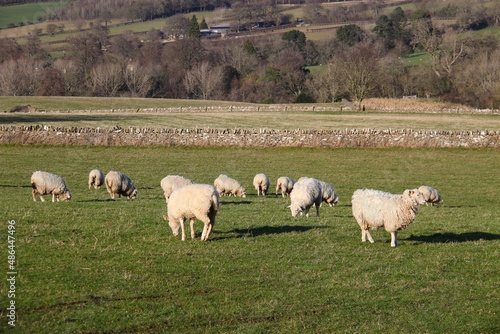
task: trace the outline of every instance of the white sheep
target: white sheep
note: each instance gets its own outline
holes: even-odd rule
[[[317,217],[319,217],[319,209],[322,201],[322,197],[321,184],[315,178],[302,177],[294,184],[293,189],[290,194],[291,204],[289,207],[294,218],[300,213],[305,213],[306,217],[310,216],[309,215],[309,210],[311,206],[315,205],[316,209]]]
[[[173,192],[169,198],[168,209],[168,215],[163,218],[168,221],[174,236],[178,236],[180,226],[182,233],[182,242],[186,239],[184,220],[190,219],[191,238],[195,239],[194,223],[197,218],[204,223],[204,228],[201,237],[201,241],[206,241],[209,237],[213,229],[217,212],[219,208],[219,194],[213,186],[205,184],[191,184],[178,189]]]
[[[326,203],[331,207],[338,203],[339,199],[334,187],[330,184],[324,181],[318,180],[321,186],[322,192],[322,200]]]
[[[101,171],[97,169],[94,169],[90,171],[88,180],[89,190],[93,185],[94,187],[94,189],[99,189],[102,184],[103,186],[104,182],[104,175]]]
[[[168,175],[161,180],[160,185],[164,193],[165,198],[167,203],[168,203],[171,193],[177,189],[190,184],[193,184],[194,182],[182,176],[176,175]]]
[[[214,186],[215,188],[221,196],[228,195],[232,195],[241,197],[246,198],[246,191],[239,181],[231,178],[224,174],[220,174],[214,181]]]
[[[443,201],[441,196],[438,191],[434,188],[429,186],[420,186],[418,189],[419,191],[423,196],[426,201],[427,206],[429,202],[432,205],[442,203]]]
[[[256,175],[255,176],[253,180],[253,184],[257,192],[258,196],[263,195],[261,196],[266,196],[268,192],[270,185],[270,181],[266,174],[260,173]]]
[[[397,247],[397,231],[404,229],[411,224],[414,220],[418,211],[419,205],[424,204],[425,200],[421,193],[416,189],[406,189],[402,195],[389,193],[377,190],[369,189],[357,189],[352,196],[352,211],[354,216],[362,231],[362,242],[365,242],[367,237],[370,242],[374,242],[369,230],[384,227],[386,231],[391,234],[391,247]]]
[[[282,197],[285,198],[285,197],[290,195],[290,193],[292,190],[294,185],[294,181],[290,177],[284,176],[282,176],[277,179],[276,190],[276,196],[278,196],[278,192],[281,191]]]
[[[122,195],[128,197],[128,199],[137,199],[137,190],[132,179],[131,179],[126,175],[120,172],[114,171],[110,171],[105,177],[106,188],[112,199],[115,199],[115,195],[118,194],[120,198]]]
[[[36,203],[36,194],[39,194],[40,200],[43,202],[45,202],[43,195],[52,194],[52,202],[58,201],[67,201],[71,199],[71,193],[67,186],[65,182],[60,176],[50,173],[42,171],[37,171],[32,174],[31,178],[32,194],[33,199]]]

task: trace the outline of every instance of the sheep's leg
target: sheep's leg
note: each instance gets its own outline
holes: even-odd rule
[[[210,234],[212,229],[212,225],[211,221],[209,217],[204,217],[206,218],[202,220],[204,224],[204,226],[201,238],[202,241],[206,241],[208,238]]]
[[[180,219],[181,231],[181,240],[184,241],[185,241],[186,237],[185,231],[184,220],[185,219]]]
[[[205,224],[206,230],[207,228],[205,236],[204,241],[208,240],[209,237],[212,231],[213,226],[214,225],[210,223],[206,225]]]
[[[191,239],[194,239],[195,238],[195,234],[194,225],[195,219],[190,219],[190,227],[191,235]]]
[[[56,194],[52,193],[52,202],[55,202],[55,195]]]
[[[201,241],[206,241],[208,237],[207,235],[209,228],[209,224],[204,223],[204,226],[203,231],[201,237]]]
[[[397,231],[393,231],[395,232],[390,232],[391,236],[391,247],[396,247],[397,245]]]
[[[36,202],[37,200],[36,201],[36,196],[37,192],[36,189],[32,189],[32,196],[34,201]]]
[[[369,230],[362,229],[362,242],[366,242],[367,237],[368,239],[371,242],[369,243],[374,243],[374,240],[371,235],[369,231]]]
[[[210,223],[205,224],[204,227],[201,239],[203,241],[209,240],[208,239],[212,231],[213,225],[213,224],[209,222]]]

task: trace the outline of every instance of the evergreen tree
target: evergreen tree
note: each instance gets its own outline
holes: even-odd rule
[[[188,30],[188,37],[191,38],[200,38],[201,36],[200,28],[198,23],[196,15],[193,15],[189,23]]]
[[[200,29],[209,29],[208,24],[206,22],[204,17],[203,17],[201,22],[200,25]]]
[[[385,45],[387,49],[392,49],[395,45],[395,36],[396,34],[394,25],[387,15],[381,15],[376,22],[376,24],[372,31],[379,37],[385,41]]]
[[[297,50],[302,51],[306,44],[306,36],[303,32],[296,30],[292,30],[287,32],[282,35],[282,40],[285,41],[289,42],[293,47],[293,48]]]
[[[354,24],[351,24],[340,27],[336,32],[336,36],[339,41],[348,45],[348,46],[352,46],[363,41],[365,36],[365,33],[362,28]]]

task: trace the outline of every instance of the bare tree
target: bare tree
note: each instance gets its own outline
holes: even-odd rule
[[[53,66],[56,69],[61,73],[64,83],[65,95],[72,96],[81,95],[85,95],[84,92],[85,87],[79,72],[79,69],[74,60],[68,59],[59,58],[54,61]]]
[[[376,48],[372,44],[366,43],[359,43],[334,56],[333,61],[338,68],[340,80],[342,81],[344,89],[350,94],[352,98],[358,102],[358,110],[361,110],[363,99],[374,89],[378,73],[377,74],[379,55],[375,52]]]
[[[303,93],[306,88],[306,83],[310,73],[305,68],[305,61],[302,54],[300,52],[292,50],[290,47],[279,52],[273,60],[272,64],[278,71],[277,76],[275,76],[277,82],[285,88],[291,94],[296,97]]]
[[[212,96],[221,88],[222,72],[222,67],[213,67],[207,62],[205,61],[195,66],[191,70],[187,71],[184,80],[184,84],[188,94],[196,98],[200,98],[205,100],[210,98]]]
[[[120,64],[110,63],[103,63],[97,65],[91,70],[90,77],[88,83],[89,87],[93,96],[117,96],[117,92],[122,88],[124,83],[122,66]]]
[[[164,29],[165,34],[168,38],[176,40],[187,36],[187,31],[189,24],[189,19],[183,15],[179,14],[180,15],[175,15],[169,18],[166,22]]]
[[[466,55],[466,43],[456,34],[449,32],[446,39],[444,37],[444,32],[432,26],[425,20],[418,20],[413,23],[414,38],[411,43],[415,46],[420,46],[424,51],[430,55],[432,61],[432,65],[435,73],[439,78],[448,77],[452,74],[452,70],[458,61]]]
[[[229,65],[237,69],[237,71],[243,75],[247,75],[256,69],[258,65],[258,60],[255,52],[251,53],[244,49],[243,45],[234,45],[220,51],[221,63]]]
[[[81,35],[76,36],[69,39],[69,49],[71,56],[79,72],[82,79],[99,60],[103,56],[102,47],[97,36],[91,33],[86,33]]]
[[[375,18],[378,18],[381,10],[384,6],[385,5],[385,1],[383,0],[372,0],[369,4],[370,9],[373,11],[373,14]]]
[[[483,53],[479,54],[469,62],[465,62],[459,65],[461,69],[453,76],[453,86],[457,94],[457,98],[460,98],[463,103],[474,105],[480,108],[500,108],[500,62],[495,60],[500,59],[500,49],[489,53]]]
[[[52,23],[50,23],[46,26],[45,30],[46,28],[46,33],[50,35],[51,36],[53,36],[55,33],[57,29],[57,25]]]
[[[340,91],[341,85],[339,74],[339,70],[336,63],[329,63],[323,66],[327,67],[322,72],[322,73],[315,77],[311,82],[309,86],[309,90],[314,93],[316,97],[318,102],[324,103],[333,102],[337,99]]]
[[[147,65],[142,65],[138,62],[132,62],[127,65],[125,69],[123,78],[126,85],[132,96],[141,97],[146,97],[148,93],[152,88],[154,77],[154,72],[152,67]]]
[[[27,58],[20,58],[15,60],[14,59],[3,62],[0,66],[0,91],[1,95],[18,96],[35,96],[40,84],[43,70],[43,62]]]
[[[498,27],[499,25],[500,27],[500,2],[496,1],[498,2],[494,2],[493,6],[490,9],[490,13],[492,20],[493,25]]]
[[[1,63],[0,64],[0,95],[5,96],[15,96],[17,92],[16,83],[17,75],[17,64],[16,60],[10,59]]]

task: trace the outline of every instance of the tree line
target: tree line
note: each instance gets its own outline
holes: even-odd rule
[[[204,99],[265,103],[333,102],[344,98],[358,102],[359,109],[366,97],[399,98],[406,95],[438,98],[482,108],[500,108],[500,51],[498,40],[493,37],[479,39],[469,33],[475,28],[469,14],[452,26],[438,25],[430,12],[423,7],[412,12],[405,11],[398,7],[388,15],[378,15],[374,29],[366,29],[354,24],[345,25],[331,32],[331,38],[320,41],[308,40],[303,32],[295,29],[284,33],[215,40],[200,38],[198,18],[194,15],[190,19],[180,15],[169,16],[163,29],[150,31],[142,36],[131,32],[111,37],[104,21],[96,21],[90,30],[69,39],[66,55],[56,59],[51,58],[37,35],[29,35],[22,44],[10,39],[0,39],[0,95],[117,96]],[[495,26],[494,7],[481,16],[487,26]],[[408,55],[419,51],[422,59],[409,63]],[[174,40],[166,42],[166,36],[174,36]]]

